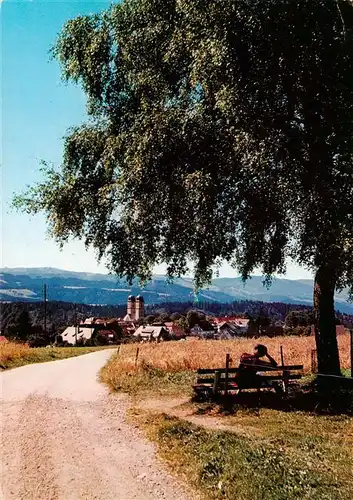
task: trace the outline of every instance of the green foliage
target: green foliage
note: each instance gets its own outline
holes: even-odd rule
[[[40,335],[36,334],[38,335],[31,335],[27,338],[27,342],[29,346],[29,347],[34,348],[45,347],[50,344],[50,338],[49,336],[44,334]]]
[[[195,325],[199,324],[200,318],[199,312],[197,311],[192,310],[188,311],[186,318],[187,322],[187,325],[189,329],[193,328]]]
[[[87,343],[84,345],[100,346],[104,346],[109,344],[109,341],[107,337],[99,332],[99,331],[93,333],[91,339],[88,339]]]
[[[253,336],[264,335],[271,324],[271,320],[267,314],[261,309],[260,309],[259,313],[255,316],[253,317],[249,316],[248,330],[247,335],[251,337]]]
[[[189,330],[195,326],[196,325],[200,326],[204,331],[212,330],[213,328],[210,322],[206,319],[206,315],[202,312],[193,310],[189,310],[186,317],[186,322],[182,321],[184,320],[179,320],[179,324],[184,323],[182,324],[186,323],[187,327]]]
[[[287,328],[283,330],[284,335],[289,336],[309,336],[312,334],[312,330],[310,326],[297,326],[293,327]]]
[[[180,313],[173,313],[170,315],[171,321],[175,322],[181,319],[181,317],[182,317]]]
[[[28,340],[33,332],[33,328],[29,313],[25,310],[20,312],[15,323],[10,326],[7,331],[7,335],[11,338],[15,338],[21,341],[25,341]]]
[[[187,332],[189,330],[188,326],[188,322],[185,316],[182,315],[178,321],[177,319],[177,323],[181,329],[185,332]]]
[[[162,313],[156,318],[156,322],[162,322],[160,323],[170,322],[171,320],[170,315],[167,313]]]
[[[153,323],[155,320],[156,319],[154,315],[149,315],[144,318],[144,322],[146,325],[149,324],[153,324]]]
[[[353,7],[349,1],[317,0],[298,3],[290,0],[230,1],[126,0],[99,15],[81,16],[66,23],[53,50],[53,55],[60,63],[64,78],[79,83],[87,95],[91,123],[72,129],[65,140],[64,161],[59,172],[47,165],[45,181],[15,200],[15,204],[31,212],[45,211],[53,236],[62,243],[71,236],[83,238],[98,251],[99,256],[107,255],[112,269],[119,274],[148,278],[153,265],[161,260],[167,262],[170,276],[185,272],[189,259],[196,263],[195,274],[197,285],[209,279],[212,265],[220,258],[234,261],[245,278],[254,267],[262,265],[266,276],[285,269],[284,258],[289,255],[315,269],[328,260],[335,268],[337,285],[353,284],[352,248],[353,218],[352,198],[353,62],[351,57],[353,42]]]
[[[314,319],[313,314],[307,311],[303,311],[301,310],[299,311],[290,311],[286,317],[285,322],[286,326],[294,328],[299,326],[300,327],[305,327],[310,326],[314,324]]]
[[[53,55],[61,65],[63,78],[79,83],[87,95],[88,123],[70,130],[65,140],[63,162],[59,171],[45,164],[45,180],[14,200],[14,205],[30,213],[45,212],[51,234],[61,245],[73,236],[96,249],[98,258],[106,257],[112,271],[131,280],[137,275],[143,281],[149,279],[154,265],[165,261],[170,278],[187,272],[189,262],[193,263],[196,289],[211,279],[214,266],[224,259],[233,263],[246,279],[255,268],[262,267],[268,285],[274,272],[284,272],[286,258],[290,257],[316,272],[319,296],[316,302],[317,341],[320,367],[326,372],[338,373],[339,366],[334,324],[333,289],[346,286],[353,290],[353,6],[351,0],[209,0],[125,0],[99,15],[81,16],[66,23],[53,50]]]

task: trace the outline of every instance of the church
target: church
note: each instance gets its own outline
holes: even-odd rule
[[[131,294],[128,298],[127,307],[127,313],[123,320],[126,322],[132,322],[137,321],[144,318],[145,312],[144,300],[142,296],[140,294],[136,297],[132,295]]]

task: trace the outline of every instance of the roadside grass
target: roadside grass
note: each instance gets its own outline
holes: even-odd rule
[[[130,417],[156,444],[163,459],[170,465],[171,469],[201,493],[201,498],[212,500],[285,500],[290,499],[347,500],[353,498],[353,419],[345,412],[346,402],[341,415],[320,414],[315,391],[311,386],[314,377],[310,373],[310,358],[313,339],[303,338],[283,338],[231,341],[191,341],[141,345],[123,345],[100,372],[101,381],[107,384],[112,391],[126,392],[136,399],[152,399],[153,407],[137,404],[130,411]],[[297,396],[283,404],[272,403],[276,395],[263,396],[261,405],[210,403],[182,403],[183,412],[176,410],[175,417],[167,402],[155,406],[155,398],[191,396],[196,368],[224,366],[225,353],[230,352],[235,364],[242,353],[250,350],[256,342],[266,343],[271,353],[284,344],[286,363],[305,364],[305,376]],[[349,337],[341,336],[339,340],[342,365],[347,375],[349,344]],[[229,430],[217,430],[218,425],[225,425]],[[212,426],[208,424],[211,416]],[[189,417],[194,423],[187,421]]]
[[[90,353],[99,350],[107,348],[106,346],[102,347],[59,347],[31,348],[26,345],[9,342],[0,346],[0,369],[3,370],[14,368],[34,363],[39,363],[68,358]]]
[[[120,351],[120,358],[129,370],[135,369],[136,352],[139,348],[137,367],[143,363],[151,367],[161,369],[165,371],[179,371],[196,370],[200,368],[217,368],[225,365],[225,357],[228,352],[233,362],[233,366],[237,365],[243,352],[252,352],[254,347],[258,343],[265,344],[268,348],[269,352],[275,359],[280,360],[280,348],[283,347],[285,364],[297,365],[303,364],[305,373],[311,373],[311,351],[316,348],[314,337],[303,337],[289,336],[275,338],[263,337],[252,339],[241,338],[234,340],[204,340],[190,339],[186,341],[173,341],[157,343],[133,344],[122,345]],[[350,334],[341,334],[337,336],[339,348],[341,365],[343,369],[348,369],[350,365]]]
[[[158,415],[135,409],[131,413],[131,418],[140,425],[150,439],[157,444],[160,454],[173,470],[195,488],[200,491],[204,499],[245,500],[285,500],[290,499],[347,500],[353,498],[353,420],[345,416],[335,417],[314,416],[301,413],[287,413],[271,410],[265,410],[256,415],[246,410],[237,412],[236,425],[246,429],[247,434],[241,433],[209,430],[163,414]],[[231,423],[233,417],[226,420]]]
[[[271,354],[280,360],[280,346],[284,347],[285,363],[290,364],[304,364],[305,377],[302,381],[306,383],[312,378],[310,374],[311,362],[311,352],[314,347],[314,337],[282,337],[278,338],[241,339],[226,341],[198,340],[178,341],[142,344],[128,344],[120,346],[119,353],[112,357],[107,364],[101,371],[101,381],[107,384],[111,390],[125,392],[135,396],[142,396],[147,393],[158,395],[191,395],[193,384],[196,378],[195,371],[199,368],[217,368],[225,365],[225,355],[229,352],[233,361],[232,366],[237,366],[242,353],[251,351],[256,343],[263,343],[267,345]],[[341,364],[344,369],[349,368],[349,335],[344,334],[338,337],[340,352]]]
[[[145,362],[141,362],[135,366],[134,362],[122,358],[120,354],[115,354],[100,371],[100,381],[108,385],[111,391],[128,393],[130,396],[139,397],[144,397],[147,395],[167,396],[192,395],[192,386],[195,379],[195,373],[189,370],[177,371],[168,371],[153,367]]]

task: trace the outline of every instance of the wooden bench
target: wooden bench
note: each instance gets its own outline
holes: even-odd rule
[[[216,396],[222,393],[226,395],[230,393],[237,394],[244,390],[253,389],[261,390],[263,388],[275,388],[272,382],[278,382],[282,385],[283,393],[286,393],[290,385],[302,378],[303,365],[282,365],[275,367],[260,366],[253,366],[258,374],[256,384],[241,384],[241,379],[238,378],[238,374],[243,371],[238,368],[230,368],[230,367],[215,369],[200,369],[197,371],[198,377],[196,383],[193,388],[197,396]]]
[[[353,377],[348,377],[332,375],[320,374],[321,373],[317,374],[317,379],[319,383],[323,383],[323,384],[331,386],[333,388],[340,388],[349,390],[353,390]]]

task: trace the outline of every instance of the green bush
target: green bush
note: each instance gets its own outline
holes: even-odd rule
[[[284,333],[282,333],[286,336],[301,336],[299,337],[310,336],[311,334],[311,327],[309,326],[295,326],[297,327],[293,327],[284,329]]]

